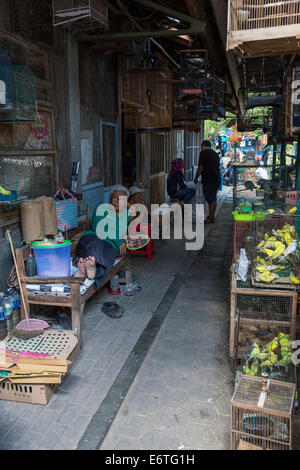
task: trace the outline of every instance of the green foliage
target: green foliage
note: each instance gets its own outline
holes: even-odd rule
[[[204,132],[205,140],[212,140],[225,132],[228,128],[232,127],[235,123],[235,116],[233,115],[228,115],[228,117],[220,119],[219,121],[215,121],[207,120],[205,122],[205,127]]]

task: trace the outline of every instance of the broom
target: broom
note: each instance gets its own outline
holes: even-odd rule
[[[25,313],[26,319],[21,321],[10,333],[10,336],[14,336],[21,339],[26,340],[31,339],[40,335],[43,334],[44,330],[50,327],[46,321],[35,319],[30,319],[28,313],[27,309],[27,305],[24,299],[24,296],[17,263],[14,249],[11,237],[10,231],[8,229],[6,233],[9,240],[11,250],[14,262],[17,277],[20,290],[21,299]]]

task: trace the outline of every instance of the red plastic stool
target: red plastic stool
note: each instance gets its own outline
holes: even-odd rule
[[[151,239],[149,243],[143,248],[139,250],[135,250],[130,252],[132,255],[136,255],[147,256],[147,258],[150,262],[152,259],[152,255],[155,255],[154,241],[152,240],[151,235],[151,225],[149,224],[142,224],[142,226],[138,225],[136,228],[137,231],[143,231],[143,226],[144,228],[144,232],[148,232],[148,234]]]

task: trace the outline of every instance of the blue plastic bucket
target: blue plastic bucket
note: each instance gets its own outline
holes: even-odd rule
[[[67,241],[62,243],[54,242],[34,242],[32,246],[34,253],[36,263],[37,273],[38,277],[45,278],[51,278],[70,277],[70,252],[71,242]]]

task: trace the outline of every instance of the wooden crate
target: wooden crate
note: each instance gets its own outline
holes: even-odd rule
[[[292,450],[294,404],[295,400],[296,386],[293,384],[243,375],[239,381],[231,401],[231,450]]]
[[[245,344],[245,348],[238,352],[238,343],[239,331],[242,325],[249,325],[253,326],[262,325],[267,328],[279,329],[289,334],[292,341],[296,336],[296,326],[297,304],[298,296],[296,292],[287,290],[263,289],[253,288],[250,283],[245,287],[238,286],[235,273],[235,264],[231,269],[232,270],[230,304],[230,333],[229,354],[232,359],[240,355],[245,353],[250,345]]]

